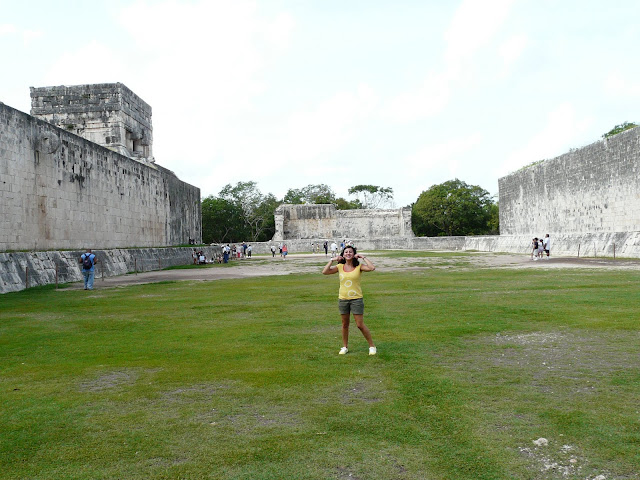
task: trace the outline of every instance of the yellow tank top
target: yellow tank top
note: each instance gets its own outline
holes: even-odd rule
[[[340,284],[339,295],[339,299],[347,300],[361,298],[363,297],[360,281],[361,275],[360,265],[356,266],[354,270],[350,272],[344,272],[344,264],[338,264],[337,266],[339,274]]]

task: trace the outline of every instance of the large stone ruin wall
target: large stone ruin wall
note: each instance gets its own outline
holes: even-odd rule
[[[539,236],[546,234],[635,232],[640,231],[640,128],[635,128],[610,138],[570,152],[553,159],[542,162],[499,179],[500,234],[521,235]]]
[[[413,237],[411,222],[411,208],[406,208],[383,210],[337,210],[334,204],[325,204],[321,205],[282,205],[275,211],[276,232],[274,236],[274,241],[293,239],[314,239],[337,240],[341,239],[364,238]]]
[[[179,180],[172,172],[154,164],[135,160],[80,137],[71,132],[0,103],[0,251],[15,250],[34,250],[160,246],[186,244],[190,238],[201,240],[201,215],[200,190]]]

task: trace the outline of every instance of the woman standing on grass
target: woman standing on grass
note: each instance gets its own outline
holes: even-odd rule
[[[363,320],[364,304],[360,282],[361,272],[375,271],[375,267],[372,262],[356,252],[356,247],[346,246],[338,257],[330,259],[321,272],[325,275],[339,273],[340,284],[339,293],[339,310],[342,322],[342,334],[343,346],[339,352],[342,356],[348,352],[348,342],[350,317],[352,313],[356,323],[369,345],[369,355],[376,355],[377,351],[370,332]],[[337,265],[332,266],[333,260],[337,260]]]

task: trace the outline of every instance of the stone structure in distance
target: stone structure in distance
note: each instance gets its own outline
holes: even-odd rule
[[[276,230],[273,240],[278,241],[297,239],[321,239],[325,240],[391,238],[409,238],[414,237],[411,222],[411,208],[407,207],[396,209],[371,209],[337,210],[334,204],[302,205],[295,205],[283,204],[275,212],[275,226]]]

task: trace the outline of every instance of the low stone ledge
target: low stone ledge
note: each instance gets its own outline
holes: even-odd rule
[[[79,258],[85,251],[76,251],[16,252],[0,253],[0,293],[19,291],[29,287],[51,284],[56,283],[56,276],[58,283],[74,282],[83,280]],[[102,250],[94,250],[98,261],[95,267],[96,271],[96,279],[124,274],[135,271],[140,272],[158,270],[171,266],[187,265],[192,263],[192,257],[193,247],[170,247],[168,248],[145,248]],[[199,250],[203,250],[206,257],[210,258],[220,253],[221,249],[217,246],[195,247]]]

